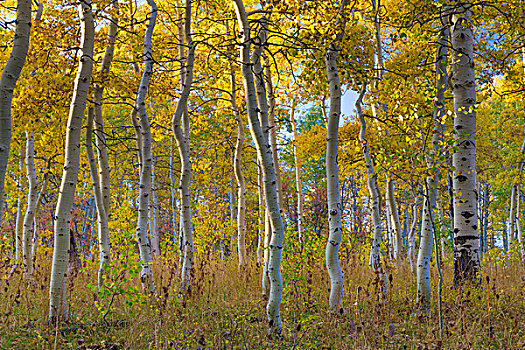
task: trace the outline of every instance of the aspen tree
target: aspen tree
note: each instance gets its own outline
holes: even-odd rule
[[[67,320],[66,296],[67,278],[68,251],[70,244],[70,222],[75,190],[78,178],[80,155],[81,129],[93,67],[94,34],[95,35],[93,16],[90,0],[80,1],[78,7],[81,24],[81,51],[77,73],[75,80],[73,94],[69,112],[66,135],[64,166],[55,215],[54,237],[54,248],[50,284],[49,322],[53,324],[56,319]]]
[[[26,131],[26,158],[25,156],[27,176],[29,187],[26,213],[24,219],[22,240],[22,244],[24,273],[26,280],[32,282],[33,272],[32,246],[31,248],[34,229],[34,221],[37,201],[38,181],[35,169],[34,158],[34,136],[32,132]]]
[[[23,255],[22,249],[23,243],[23,207],[24,203],[23,199],[23,191],[26,186],[27,177],[23,175],[25,167],[25,148],[21,145],[20,151],[19,164],[19,168],[20,174],[19,174],[17,187],[18,191],[17,208],[17,212],[15,226],[15,258],[18,259]]]
[[[189,134],[189,117],[187,109],[187,103],[193,81],[193,74],[196,44],[193,41],[191,33],[191,0],[186,0],[185,6],[184,25],[184,37],[185,43],[188,49],[184,68],[180,67],[182,90],[171,122],[172,126],[172,131],[177,144],[181,161],[180,194],[181,208],[182,238],[182,247],[184,254],[182,263],[181,282],[180,288],[183,293],[189,288],[191,279],[191,269],[193,262],[194,251],[193,242],[193,227],[191,221],[191,202],[190,185],[192,172],[191,168]],[[181,41],[179,45],[185,45]]]
[[[39,193],[37,198],[35,211],[34,218],[34,228],[32,240],[32,250],[31,254],[33,262],[32,263],[34,268],[39,244],[39,231],[40,231],[38,223],[38,216],[40,212],[41,203],[44,195],[46,192],[49,180],[49,173],[47,170],[44,176],[42,186]]]
[[[245,181],[242,169],[242,150],[245,137],[244,134],[244,126],[240,111],[236,101],[236,91],[235,74],[233,65],[230,61],[230,91],[231,105],[237,125],[237,140],[235,145],[234,158],[234,164],[235,176],[238,188],[237,223],[237,231],[238,251],[239,267],[244,267],[246,264],[245,227],[245,213],[246,199],[245,195],[246,187]]]
[[[303,222],[303,209],[304,203],[302,187],[302,174],[300,157],[299,157],[297,144],[298,138],[297,127],[294,114],[295,114],[295,99],[292,104],[290,120],[292,124],[292,128],[294,137],[294,142],[293,146],[294,158],[295,169],[296,185],[297,207],[297,224],[298,238],[302,249],[304,243]]]
[[[159,207],[157,194],[156,179],[156,161],[155,157],[152,152],[153,158],[152,162],[151,181],[149,209],[149,216],[150,237],[152,249],[152,256],[154,259],[160,256],[160,237],[158,223],[158,207]]]
[[[13,94],[19,77],[26,60],[29,45],[31,22],[31,10],[32,0],[17,0],[16,23],[13,47],[11,53],[2,73],[0,80],[0,221],[2,220],[4,208],[5,180],[9,155],[11,138],[11,111]]]
[[[340,265],[338,253],[342,238],[342,225],[341,221],[342,209],[340,190],[338,164],[337,160],[339,143],[338,138],[339,123],[341,112],[341,86],[338,73],[337,60],[338,51],[340,50],[340,45],[344,36],[346,21],[345,11],[348,1],[343,0],[337,16],[337,20],[335,26],[335,37],[331,42],[325,56],[325,60],[330,98],[330,103],[327,128],[326,168],[327,184],[327,193],[329,234],[326,246],[325,256],[327,269],[330,276],[331,284],[329,303],[329,309],[333,312],[341,307],[344,287],[344,279],[343,272]]]
[[[142,264],[141,279],[143,290],[147,295],[156,292],[151,269],[151,245],[147,236],[148,226],[148,221],[149,197],[151,185],[151,167],[152,161],[151,138],[151,127],[148,118],[145,101],[147,91],[153,71],[152,42],[152,37],[156,22],[157,14],[157,7],[154,0],[147,0],[150,10],[147,28],[144,37],[144,69],[136,96],[134,107],[134,111],[138,116],[139,127],[141,140],[139,151],[141,155],[139,198],[138,220],[137,221],[136,233],[140,254]]]
[[[454,137],[457,150],[452,154],[454,171],[453,177],[454,199],[454,279],[456,283],[465,279],[475,279],[479,266],[479,244],[475,174],[476,109],[475,80],[473,46],[473,33],[470,27],[471,7],[470,2],[458,2],[454,9],[451,32],[453,55],[452,64],[453,68],[452,85],[454,97]]]
[[[94,129],[97,152],[99,179],[104,206],[104,212],[106,216],[106,221],[109,221],[111,208],[110,181],[110,169],[104,127],[102,108],[102,102],[105,85],[109,75],[111,66],[113,59],[118,29],[118,0],[111,0],[112,10],[109,21],[109,26],[108,30],[107,43],[102,60],[100,68],[100,80],[94,84]]]
[[[380,297],[385,297],[388,284],[386,273],[382,265],[380,248],[382,237],[382,228],[380,208],[380,196],[373,162],[370,153],[370,151],[366,137],[366,120],[361,106],[363,98],[366,92],[366,84],[363,85],[355,104],[361,127],[359,135],[359,139],[365,160],[365,164],[367,172],[367,182],[371,203],[371,210],[372,222],[374,233],[372,241],[369,261],[369,265],[378,280]]]
[[[97,212],[97,224],[99,251],[99,259],[98,284],[99,288],[103,286],[105,271],[105,267],[109,264],[110,260],[109,230],[108,219],[106,213],[106,207],[104,204],[104,198],[99,177],[97,173],[97,164],[93,150],[93,125],[96,113],[94,108],[89,107],[88,110],[88,115],[85,134],[85,142],[88,164],[89,166]]]
[[[253,62],[250,58],[250,47],[252,42],[247,14],[242,0],[234,0],[234,3],[240,31],[240,57],[246,100],[250,129],[256,145],[258,158],[261,163],[263,172],[264,190],[266,205],[269,215],[272,231],[271,238],[269,244],[268,274],[270,279],[270,290],[267,308],[267,314],[271,332],[280,333],[281,329],[281,321],[280,308],[283,285],[280,268],[282,247],[284,236],[284,227],[280,211],[276,185],[276,169],[273,162],[271,148],[265,136],[260,118],[260,108],[257,104],[257,96],[252,69]]]
[[[418,256],[417,267],[417,284],[418,288],[417,297],[417,302],[423,312],[427,312],[430,307],[431,294],[430,275],[430,265],[434,239],[433,237],[435,224],[434,219],[434,215],[438,193],[438,180],[437,159],[441,154],[443,141],[441,135],[441,131],[444,115],[445,117],[444,102],[444,92],[445,94],[448,79],[446,67],[447,63],[447,48],[449,37],[449,29],[445,12],[442,16],[442,26],[438,36],[435,69],[436,75],[433,122],[432,146],[426,160],[427,166],[430,171],[426,178],[423,206],[421,237]]]

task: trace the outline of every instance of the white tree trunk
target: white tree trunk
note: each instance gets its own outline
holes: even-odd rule
[[[509,240],[508,244],[512,247],[515,238],[516,211],[517,186],[513,183],[511,192],[509,216]]]
[[[153,156],[151,176],[151,190],[150,201],[149,216],[150,236],[152,248],[152,256],[154,259],[160,256],[160,237],[158,223],[158,203],[156,183],[156,161],[154,156]]]
[[[105,267],[109,264],[110,260],[109,229],[107,216],[105,210],[103,191],[100,185],[99,178],[97,171],[97,162],[93,150],[93,127],[95,116],[95,109],[90,107],[88,110],[88,116],[86,126],[85,143],[87,156],[90,172],[97,211],[97,222],[98,226],[97,230],[98,234],[99,254],[98,287],[102,287],[104,283]]]
[[[152,161],[151,138],[151,129],[146,110],[145,103],[146,94],[153,71],[152,42],[152,37],[157,15],[157,7],[154,0],[148,0],[150,11],[148,23],[144,38],[144,69],[136,97],[135,101],[134,110],[137,114],[139,118],[141,140],[140,149],[141,156],[139,196],[139,210],[136,233],[142,263],[141,280],[144,293],[150,294],[155,292],[155,287],[151,267],[151,246],[147,236],[148,228],[148,222],[149,196],[151,184],[151,165]]]
[[[380,248],[382,237],[382,228],[380,208],[380,194],[378,189],[374,167],[366,137],[366,120],[361,107],[362,100],[366,91],[366,85],[364,84],[356,102],[356,108],[361,126],[359,137],[364,155],[367,172],[367,182],[371,203],[371,212],[374,234],[371,246],[369,265],[379,282],[379,294],[380,298],[385,298],[388,286],[388,282],[385,270],[382,266]]]
[[[250,58],[250,45],[252,40],[250,34],[250,27],[244,5],[243,0],[234,0],[236,13],[239,25],[241,45],[240,55],[248,115],[251,133],[256,145],[258,157],[262,164],[266,205],[269,213],[271,225],[273,231],[269,245],[269,252],[268,273],[270,280],[270,292],[267,307],[267,314],[271,332],[280,333],[281,327],[280,307],[283,287],[280,267],[282,246],[284,237],[284,227],[280,211],[276,185],[276,169],[273,162],[271,149],[265,136],[258,114],[258,110],[255,85],[252,70],[252,62]]]
[[[17,5],[16,23],[13,47],[9,58],[3,70],[0,80],[0,221],[2,220],[4,208],[4,186],[10,148],[11,134],[11,111],[12,99],[16,84],[26,60],[29,45],[31,22],[31,0],[18,0]]]
[[[438,193],[438,188],[439,182],[438,178],[437,159],[442,153],[442,143],[441,130],[443,123],[443,118],[445,115],[444,100],[448,77],[446,69],[447,61],[447,48],[449,37],[449,30],[445,18],[445,14],[443,14],[442,21],[442,25],[437,42],[436,64],[435,65],[436,72],[435,95],[434,103],[433,124],[432,147],[426,160],[428,169],[434,170],[427,175],[423,205],[421,237],[417,265],[417,283],[418,289],[417,298],[417,302],[423,312],[427,312],[430,308],[431,293],[430,276],[430,267],[434,238],[433,236],[435,224],[434,215]]]
[[[294,138],[294,146],[293,144],[295,169],[296,185],[297,207],[297,223],[298,239],[302,249],[304,243],[303,224],[303,203],[304,203],[302,187],[302,173],[300,157],[299,158],[297,143],[298,139],[297,127],[294,115],[295,113],[295,100],[292,105],[291,115],[290,120],[291,120]]]
[[[456,5],[452,20],[453,24],[451,31],[453,54],[452,64],[453,68],[453,87],[455,116],[454,121],[455,138],[457,150],[453,154],[453,166],[455,170],[453,178],[454,198],[454,237],[455,241],[454,254],[454,281],[457,282],[464,279],[475,279],[479,266],[479,242],[477,213],[475,153],[476,131],[476,106],[474,61],[473,46],[473,33],[470,27],[471,10],[469,2],[461,2]]]
[[[418,226],[419,219],[418,214],[418,210],[420,199],[417,197],[412,205],[412,222],[409,231],[407,235],[408,248],[408,252],[407,256],[410,264],[411,270],[413,273],[415,271],[416,255],[416,247],[415,234],[417,230]]]
[[[263,233],[264,228],[263,219],[265,223],[265,210],[263,202],[263,188],[262,171],[259,162],[257,162],[257,175],[258,197],[258,226],[257,233],[258,231],[257,250],[257,262],[259,263],[263,260],[262,257],[264,253],[263,251],[265,247],[264,244],[264,231]]]
[[[238,251],[239,267],[243,267],[247,264],[246,257],[245,234],[245,205],[246,200],[245,196],[246,186],[242,168],[242,152],[244,140],[245,138],[243,120],[236,101],[236,89],[234,68],[232,63],[230,63],[230,83],[231,89],[230,93],[232,109],[234,114],[238,129],[237,139],[235,147],[234,158],[234,169],[238,188],[237,221],[237,233]]]
[[[388,189],[389,211],[392,233],[392,239],[394,259],[398,260],[404,256],[404,250],[402,242],[402,236],[401,225],[398,212],[395,198],[394,187],[394,179],[389,179],[387,183]]]
[[[329,231],[328,240],[326,246],[325,256],[327,269],[330,276],[331,284],[329,303],[329,307],[330,311],[335,312],[338,308],[342,308],[342,299],[344,287],[344,276],[339,261],[338,251],[342,240],[342,225],[341,221],[342,209],[337,158],[338,156],[338,133],[341,110],[341,86],[338,74],[337,59],[337,54],[340,49],[339,45],[342,41],[344,34],[346,21],[345,14],[345,8],[348,3],[348,0],[343,0],[338,15],[337,21],[335,25],[337,29],[335,37],[329,45],[325,58],[328,85],[330,96],[330,104],[328,117],[327,134],[326,164],[328,213]]]
[[[111,64],[113,59],[118,27],[118,0],[111,0],[114,11],[109,20],[109,26],[107,40],[107,44],[101,64],[100,71],[100,80],[94,84],[94,129],[98,160],[98,165],[99,179],[104,206],[104,212],[106,216],[106,221],[109,221],[111,208],[110,181],[110,169],[104,127],[102,108],[102,102],[105,84],[108,78],[110,71]]]
[[[15,227],[15,257],[18,261],[23,254],[22,250],[23,240],[23,212],[24,200],[23,202],[24,189],[27,187],[26,182],[27,178],[23,175],[25,166],[25,155],[24,148],[21,144],[20,152],[19,165],[19,173],[17,188],[18,192],[17,207],[17,211]]]
[[[191,35],[191,0],[187,0],[185,6],[185,15],[184,26],[185,42],[188,48],[188,51],[185,63],[185,69],[181,69],[181,81],[183,88],[176,107],[172,120],[172,130],[178,147],[181,163],[180,193],[181,207],[181,215],[184,256],[182,266],[180,291],[184,292],[189,288],[191,280],[191,267],[193,263],[194,250],[193,243],[193,227],[191,221],[191,196],[190,192],[191,172],[190,150],[189,137],[189,117],[187,111],[187,103],[193,80],[193,72],[196,46]],[[178,45],[185,45],[182,42]]]
[[[34,231],[34,221],[36,208],[38,187],[38,179],[35,171],[34,156],[34,136],[32,132],[26,131],[26,168],[29,187],[26,213],[25,215],[23,227],[23,258],[24,274],[26,279],[31,282],[33,278],[33,268],[32,249],[31,245]]]
[[[70,220],[76,186],[78,178],[80,155],[81,129],[93,67],[94,33],[95,35],[93,16],[90,0],[85,0],[78,5],[81,27],[81,52],[77,74],[75,81],[73,95],[70,107],[66,132],[64,165],[59,195],[55,215],[54,240],[54,249],[50,283],[50,293],[49,320],[52,325],[56,319],[67,320],[66,296],[67,278],[68,251],[70,244]]]
[[[40,210],[41,202],[45,193],[46,192],[49,180],[49,174],[47,171],[44,175],[43,182],[40,192],[37,199],[36,204],[34,218],[34,231],[32,239],[32,250],[31,254],[33,262],[33,267],[35,266],[37,251],[38,253],[39,239],[39,230],[38,217]]]

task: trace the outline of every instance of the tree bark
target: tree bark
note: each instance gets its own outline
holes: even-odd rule
[[[38,221],[38,217],[42,200],[47,188],[49,180],[49,174],[47,171],[44,175],[43,182],[40,192],[37,199],[36,204],[34,218],[34,230],[32,240],[32,250],[31,254],[33,262],[32,261],[33,267],[35,266],[37,251],[38,253],[39,239],[39,230],[40,232]]]
[[[18,192],[17,207],[17,211],[15,227],[15,258],[18,260],[23,254],[22,250],[23,242],[23,208],[24,202],[23,200],[24,190],[26,187],[26,176],[23,175],[24,171],[25,157],[25,148],[21,145],[20,149],[19,168],[20,173],[18,182],[17,186]]]
[[[144,69],[136,97],[134,108],[134,112],[139,116],[139,128],[140,132],[137,136],[138,140],[140,135],[141,142],[139,151],[141,155],[139,197],[139,212],[136,230],[136,234],[142,263],[141,280],[143,291],[147,294],[151,294],[155,292],[155,287],[150,264],[152,259],[151,254],[151,245],[147,236],[148,226],[149,197],[151,185],[151,165],[152,161],[151,138],[151,129],[146,110],[145,101],[147,91],[153,71],[152,42],[152,37],[155,26],[157,15],[157,7],[154,0],[147,0],[151,10],[150,13],[148,23],[144,38]]]
[[[264,182],[264,190],[267,208],[269,213],[271,225],[273,231],[269,245],[269,252],[268,273],[270,280],[270,292],[267,307],[267,314],[271,332],[280,333],[281,329],[281,321],[280,308],[283,285],[280,268],[282,247],[284,236],[284,227],[280,211],[276,185],[276,169],[274,165],[270,146],[264,134],[260,119],[260,109],[257,105],[255,84],[252,69],[252,62],[250,58],[250,47],[252,40],[250,34],[250,27],[244,5],[243,0],[234,0],[236,13],[239,25],[241,46],[240,57],[250,129],[256,145],[258,157],[262,165]]]
[[[335,312],[338,308],[342,308],[342,299],[344,287],[344,279],[343,272],[340,265],[338,253],[342,238],[342,225],[341,221],[342,209],[337,158],[338,156],[338,133],[341,110],[341,86],[338,73],[337,60],[337,54],[340,49],[339,46],[344,36],[346,20],[345,15],[345,10],[348,0],[343,0],[340,7],[335,25],[336,29],[336,36],[331,42],[325,56],[325,60],[330,98],[330,104],[328,117],[327,134],[326,165],[329,234],[326,246],[325,256],[327,269],[330,276],[331,284],[329,303],[329,307],[330,311]]]
[[[389,203],[389,211],[392,233],[392,240],[394,259],[398,260],[399,259],[404,256],[404,250],[402,242],[402,238],[401,225],[398,212],[395,198],[394,187],[394,180],[390,178],[387,182],[388,199]]]
[[[295,100],[292,105],[291,114],[290,120],[292,124],[293,133],[294,137],[294,146],[293,144],[295,169],[296,185],[297,207],[297,230],[299,242],[302,250],[304,242],[303,223],[303,209],[304,203],[302,187],[302,174],[301,163],[298,151],[297,139],[298,139],[297,127],[294,115],[295,113]]]
[[[36,208],[38,187],[38,181],[35,169],[34,158],[34,136],[32,132],[26,131],[26,168],[29,187],[27,205],[23,228],[23,259],[24,273],[26,280],[33,282],[33,268],[32,249],[31,245],[34,231],[34,221]]]
[[[16,23],[13,47],[9,58],[3,70],[0,80],[0,221],[2,220],[4,208],[4,196],[5,192],[4,188],[11,140],[11,116],[12,100],[17,81],[24,65],[29,47],[30,32],[31,24],[31,0],[18,0],[17,5]]]
[[[65,155],[63,173],[55,215],[55,222],[54,233],[55,237],[53,258],[50,282],[50,293],[49,320],[52,325],[56,319],[67,320],[66,296],[67,278],[68,251],[70,243],[70,220],[76,186],[78,178],[80,155],[81,129],[93,67],[94,34],[95,35],[93,16],[90,0],[84,0],[78,7],[81,24],[82,49],[69,112],[66,134]]]
[[[156,181],[156,160],[152,152],[153,158],[152,162],[151,181],[151,192],[150,199],[149,216],[150,236],[152,248],[152,255],[153,259],[159,257],[161,252],[160,247],[160,236],[158,224],[158,203]]]
[[[191,269],[193,262],[194,251],[193,242],[193,227],[191,221],[191,199],[190,186],[192,171],[190,157],[189,128],[189,117],[187,111],[187,103],[193,81],[193,73],[196,45],[193,41],[191,33],[191,0],[186,0],[185,7],[184,33],[186,45],[188,48],[187,56],[185,62],[185,69],[181,69],[181,83],[183,87],[181,94],[177,103],[176,109],[172,118],[172,130],[178,147],[181,163],[180,191],[182,230],[184,256],[182,266],[180,289],[184,294],[190,286],[191,276]],[[185,45],[182,41],[179,45]]]
[[[372,241],[369,261],[369,265],[376,276],[379,287],[379,294],[380,298],[385,298],[388,286],[388,282],[385,270],[382,266],[381,259],[380,248],[382,237],[382,228],[380,208],[380,194],[378,189],[374,167],[366,137],[366,120],[361,108],[362,100],[366,92],[366,84],[363,84],[362,88],[355,105],[360,122],[361,128],[359,136],[359,140],[361,144],[367,171],[367,184],[371,201],[372,223],[374,231],[374,235]]]
[[[473,46],[473,34],[470,24],[471,11],[469,2],[459,2],[456,6],[452,20],[453,24],[451,31],[453,53],[453,80],[454,106],[455,116],[454,121],[455,141],[457,149],[453,154],[453,166],[455,170],[453,176],[454,200],[454,279],[455,283],[466,279],[473,280],[476,276],[479,266],[479,239],[477,223],[477,213],[475,153],[476,131],[476,109],[475,80]]]
[[[93,150],[93,127],[96,111],[95,113],[95,108],[89,108],[86,126],[85,143],[87,156],[90,172],[97,211],[97,214],[99,253],[98,285],[100,289],[104,283],[104,277],[106,268],[110,261],[109,229],[107,216],[105,210],[103,191],[100,184],[97,172],[97,162]]]

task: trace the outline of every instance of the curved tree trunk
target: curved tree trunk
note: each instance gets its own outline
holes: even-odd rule
[[[326,165],[329,232],[328,240],[326,246],[325,256],[327,269],[330,276],[331,284],[329,303],[329,309],[333,312],[342,306],[342,299],[344,287],[344,276],[339,261],[338,251],[342,240],[342,225],[341,221],[342,209],[337,158],[339,145],[338,140],[338,135],[339,123],[341,112],[341,85],[339,80],[337,62],[337,54],[344,35],[346,21],[345,14],[345,8],[348,3],[348,0],[343,0],[338,15],[337,21],[335,25],[337,29],[336,36],[330,44],[325,56],[325,60],[330,96],[330,104],[328,117],[327,134]]]
[[[38,181],[35,170],[34,157],[34,136],[32,132],[26,132],[26,165],[27,177],[29,185],[27,207],[23,227],[23,258],[24,274],[26,279],[31,282],[33,278],[33,268],[32,249],[31,245],[34,231],[34,221],[37,201]]]
[[[23,212],[24,200],[23,202],[24,189],[27,187],[26,182],[27,177],[23,175],[24,171],[25,163],[25,148],[21,145],[20,151],[19,166],[19,172],[20,170],[19,178],[17,186],[18,193],[17,206],[17,211],[15,227],[15,257],[18,261],[23,254],[22,250],[23,242]]]
[[[245,196],[246,186],[242,168],[242,152],[244,140],[245,139],[243,122],[236,100],[236,89],[234,69],[233,64],[230,62],[230,69],[231,103],[238,129],[237,139],[235,147],[234,162],[235,175],[238,187],[238,198],[237,229],[238,233],[237,237],[238,245],[238,251],[239,267],[244,267],[246,264],[245,228]]]
[[[139,197],[139,212],[136,230],[136,234],[142,263],[141,280],[143,291],[148,294],[155,293],[155,288],[151,268],[151,246],[147,236],[148,228],[148,220],[149,198],[151,183],[151,165],[152,161],[151,138],[151,129],[146,110],[145,101],[147,91],[153,71],[152,42],[152,37],[157,15],[157,7],[154,0],[147,0],[151,9],[148,24],[144,38],[144,69],[136,97],[134,109],[139,118],[141,146],[140,150],[141,155]]]
[[[190,192],[191,172],[190,150],[189,137],[189,118],[187,110],[187,103],[193,80],[193,72],[196,46],[191,35],[191,0],[187,0],[185,6],[185,18],[184,27],[185,41],[188,48],[188,51],[185,63],[185,69],[181,69],[181,81],[183,88],[176,107],[172,120],[172,130],[178,147],[181,163],[180,193],[181,207],[181,215],[184,257],[182,262],[181,283],[180,288],[183,293],[187,291],[190,285],[191,279],[191,269],[193,262],[194,249],[193,244],[193,227],[191,221],[191,196]],[[183,45],[182,41],[179,45]]]
[[[76,186],[78,178],[80,155],[81,129],[93,67],[94,33],[95,35],[93,16],[90,0],[85,0],[78,6],[81,23],[82,47],[72,100],[70,107],[66,132],[65,157],[61,186],[56,208],[54,233],[55,237],[53,258],[50,282],[49,322],[53,324],[56,319],[67,320],[66,296],[67,278],[68,251],[70,244],[70,220]]]
[[[374,234],[371,246],[369,265],[376,276],[379,287],[379,294],[380,298],[385,297],[388,286],[388,282],[385,270],[382,266],[381,259],[380,248],[382,237],[382,228],[380,208],[380,194],[378,189],[374,167],[366,137],[366,120],[361,107],[362,100],[366,91],[366,84],[363,84],[361,91],[356,102],[356,107],[361,126],[359,137],[361,143],[367,171],[367,181],[371,202],[371,209],[372,223],[374,230]]]
[[[94,108],[89,108],[86,126],[85,143],[87,156],[90,172],[97,211],[99,254],[98,287],[102,287],[104,283],[105,267],[109,264],[110,260],[109,229],[107,217],[105,210],[103,191],[100,185],[99,178],[97,171],[97,164],[93,150],[93,125],[95,117],[95,112]]]
[[[112,4],[114,11],[109,20],[109,26],[107,40],[107,44],[101,64],[100,71],[100,80],[94,86],[94,130],[97,149],[99,179],[104,206],[104,212],[106,216],[106,221],[109,221],[111,200],[110,191],[110,171],[104,127],[102,109],[102,101],[105,84],[109,74],[111,65],[113,59],[118,27],[118,0],[112,0]]]
[[[276,185],[276,169],[274,165],[271,150],[261,124],[257,103],[254,76],[252,72],[252,62],[250,58],[250,46],[251,42],[249,21],[242,0],[234,0],[236,13],[239,25],[241,45],[240,55],[248,115],[251,133],[256,145],[258,157],[262,164],[266,204],[269,214],[271,225],[273,231],[269,245],[269,252],[268,273],[270,280],[270,292],[267,307],[267,314],[271,332],[280,333],[281,329],[281,322],[280,307],[283,287],[280,267],[282,246],[284,237],[284,227],[280,211]]]
[[[469,2],[461,2],[456,5],[452,20],[453,24],[451,32],[453,53],[453,79],[454,107],[455,115],[454,122],[455,138],[457,150],[453,154],[453,166],[455,170],[453,178],[454,198],[454,279],[456,283],[465,279],[473,280],[476,276],[479,266],[479,244],[477,208],[475,153],[476,131],[476,110],[475,80],[473,46],[473,34],[470,24],[471,11]]]
[[[4,205],[4,189],[11,139],[11,108],[13,95],[17,81],[24,65],[29,47],[31,20],[31,0],[19,0],[17,3],[16,26],[13,47],[8,61],[3,70],[0,80],[0,223],[3,217]]]

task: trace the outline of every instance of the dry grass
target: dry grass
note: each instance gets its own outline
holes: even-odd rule
[[[159,259],[154,266],[158,296],[150,301],[132,290],[140,288],[137,279],[124,272],[123,261],[111,267],[111,276],[122,277],[121,289],[102,298],[87,285],[96,282],[96,262],[84,261],[84,266],[71,282],[69,290],[70,323],[56,326],[46,323],[49,289],[50,251],[41,252],[36,278],[36,287],[29,287],[22,281],[19,269],[10,277],[10,262],[5,257],[0,272],[2,277],[0,313],[0,348],[5,349],[53,349],[55,345],[59,349],[148,349],[152,348],[195,349],[257,349],[261,348],[290,349],[398,349],[525,349],[525,271],[516,259],[503,257],[495,250],[484,261],[481,286],[454,288],[452,284],[451,260],[443,265],[444,280],[443,293],[444,337],[440,336],[435,292],[430,315],[419,315],[415,306],[415,277],[404,262],[397,269],[389,268],[391,283],[386,301],[377,300],[374,283],[363,254],[351,254],[343,260],[346,281],[343,313],[334,315],[327,311],[329,281],[322,262],[305,255],[286,253],[283,269],[285,284],[282,308],[283,330],[280,337],[268,338],[264,304],[260,296],[260,269],[254,262],[242,272],[237,268],[235,259],[226,260],[213,256],[198,256],[191,295],[184,301],[177,294],[178,271],[174,259]],[[104,320],[95,300],[107,306],[112,298],[111,311]],[[137,267],[136,257],[124,259],[131,267]],[[436,291],[437,275],[433,269],[433,292]]]

